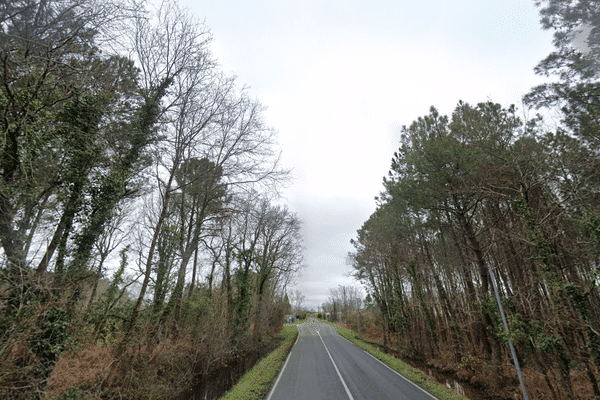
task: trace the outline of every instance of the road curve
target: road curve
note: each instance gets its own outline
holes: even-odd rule
[[[331,326],[311,318],[308,322],[298,325],[299,336],[267,400],[320,400],[369,400],[373,399],[382,400],[388,399],[405,400],[431,400],[435,398],[336,333]]]

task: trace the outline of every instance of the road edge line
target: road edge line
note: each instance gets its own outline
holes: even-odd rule
[[[349,389],[332,357],[332,356],[327,347],[319,331],[317,329],[317,333],[321,340],[336,371],[341,381],[350,400],[354,400],[354,399]]]
[[[266,400],[271,400],[273,394],[277,385],[278,384],[291,356],[294,347],[298,339],[299,335],[298,335],[295,340],[283,366],[270,392],[268,398],[267,396]]]
[[[401,374],[397,371],[365,350],[361,348],[344,337],[338,333],[338,335],[349,343],[357,347],[375,360],[377,361],[395,373],[403,379],[422,391],[423,392],[428,395],[433,399],[435,400],[439,400],[439,398],[435,396],[406,377]]]

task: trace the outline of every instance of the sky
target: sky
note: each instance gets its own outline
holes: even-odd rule
[[[533,0],[367,0],[179,0],[181,4],[208,27],[214,36],[211,49],[224,72],[238,76],[238,84],[247,86],[249,94],[267,107],[264,115],[266,123],[277,130],[282,151],[282,166],[293,170],[294,182],[283,193],[289,208],[302,222],[306,265],[293,288],[305,296],[305,306],[315,310],[327,300],[329,289],[343,285],[360,286],[351,276],[346,254],[354,250],[349,240],[356,237],[356,232],[375,210],[375,198],[382,189],[382,179],[387,174],[393,154],[398,147],[401,127],[428,113],[432,104],[443,114],[451,114],[459,100],[473,104],[490,100],[506,106],[514,104],[522,111],[521,98],[531,87],[545,81],[533,73],[534,66],[552,51],[552,32],[542,31]]]

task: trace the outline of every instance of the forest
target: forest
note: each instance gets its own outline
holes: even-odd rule
[[[290,173],[280,165],[276,133],[263,119],[264,107],[232,76],[224,75],[210,51],[211,31],[171,0],[152,6],[147,2],[111,0],[18,0],[0,2],[0,361],[0,397],[6,399],[59,398],[174,398],[190,390],[197,378],[263,350],[280,329],[289,306],[284,293],[303,266],[303,248],[299,218],[283,204],[278,193],[289,183]]]
[[[487,101],[474,105],[459,101],[451,115],[442,115],[435,108],[402,129],[400,143],[378,197],[376,210],[357,232],[350,257],[355,277],[363,283],[377,308],[384,346],[406,357],[447,372],[503,398],[524,398],[509,347],[513,343],[530,398],[551,399],[577,399],[600,398],[600,293],[598,289],[600,260],[600,73],[600,5],[594,1],[537,0],[543,29],[554,30],[555,50],[537,65],[534,72],[553,81],[533,88],[524,97],[524,110]],[[572,43],[579,31],[587,34],[587,46],[578,48]],[[497,286],[509,330],[504,327],[493,286]]]

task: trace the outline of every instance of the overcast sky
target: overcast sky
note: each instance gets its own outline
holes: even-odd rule
[[[295,287],[306,296],[305,305],[314,309],[327,300],[328,289],[343,285],[359,285],[347,275],[351,269],[345,262],[347,253],[353,250],[350,240],[375,209],[374,197],[382,190],[382,178],[387,174],[392,156],[398,145],[400,128],[426,114],[433,104],[442,114],[450,114],[459,100],[474,103],[490,100],[506,105],[515,104],[521,109],[521,96],[542,79],[534,75],[533,67],[552,50],[551,32],[541,30],[533,0],[387,0],[309,0],[297,1],[275,0],[180,0],[199,20],[204,20],[214,36],[212,50],[224,71],[238,76],[238,83],[249,86],[249,92],[268,108],[265,114],[267,123],[277,129],[285,167],[293,168],[294,184],[284,193],[290,208],[302,221],[307,266]]]

